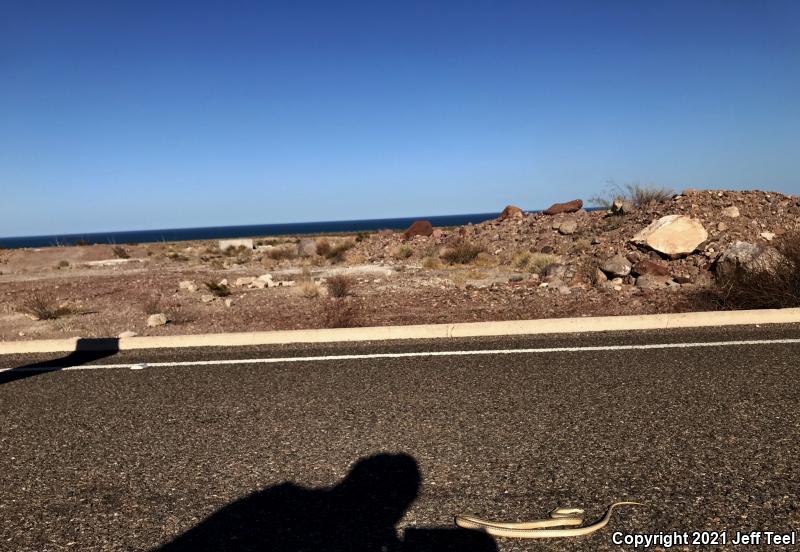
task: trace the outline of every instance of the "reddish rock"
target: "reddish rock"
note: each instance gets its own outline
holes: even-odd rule
[[[518,207],[511,205],[506,206],[497,220],[502,221],[511,218],[521,218],[523,215],[523,211]]]
[[[572,213],[577,211],[581,209],[583,205],[583,201],[581,199],[577,199],[566,203],[558,203],[554,204],[547,209],[543,211],[543,214],[550,215],[554,215],[562,213]]]
[[[670,269],[665,265],[649,260],[643,260],[636,263],[632,268],[631,272],[637,275],[641,275],[668,276],[670,275]]]
[[[414,222],[402,235],[404,240],[410,239],[415,236],[431,236],[433,232],[433,228],[431,223],[426,220],[420,220]]]

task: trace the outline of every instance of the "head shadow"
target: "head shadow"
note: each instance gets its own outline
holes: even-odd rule
[[[359,460],[341,482],[330,488],[305,488],[289,482],[265,488],[227,505],[170,542],[150,552],[293,552],[297,551],[360,552],[413,552],[454,550],[484,552],[497,551],[494,541],[485,534],[453,528],[407,529],[402,539],[397,536],[396,525],[417,498],[421,483],[420,471],[414,458],[405,454],[380,454]]]
[[[78,366],[116,354],[119,350],[119,338],[79,338],[76,342],[75,349],[67,355],[59,358],[31,363],[0,372],[0,385],[48,372],[58,371],[67,367]]]

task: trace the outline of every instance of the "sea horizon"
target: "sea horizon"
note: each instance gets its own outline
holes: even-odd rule
[[[499,212],[446,215],[322,221],[306,222],[219,226],[95,232],[25,236],[0,237],[0,247],[10,249],[67,246],[93,244],[126,244],[219,239],[329,233],[335,233],[405,229],[417,220],[429,220],[434,227],[458,226],[471,223],[475,224],[499,217]],[[525,212],[538,212],[538,209]]]

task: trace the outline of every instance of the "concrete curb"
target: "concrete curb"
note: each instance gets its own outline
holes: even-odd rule
[[[108,350],[115,344],[119,350],[202,347],[229,347],[280,344],[375,341],[516,335],[556,334],[613,331],[627,331],[720,326],[800,323],[800,308],[737,311],[724,311],[645,315],[546,319],[448,324],[302,330],[163,336],[126,337],[117,339],[82,340],[80,350]],[[81,337],[64,339],[0,342],[0,354],[54,353],[75,351]]]

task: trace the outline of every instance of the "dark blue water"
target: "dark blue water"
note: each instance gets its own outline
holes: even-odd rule
[[[413,221],[423,219],[428,220],[435,226],[454,226],[470,223],[474,224],[498,217],[499,213],[479,213],[442,216],[321,222],[231,226],[172,229],[54,235],[0,238],[0,248],[40,247],[89,243],[116,244],[233,238],[325,233],[336,232],[351,232],[390,229],[406,229]]]

